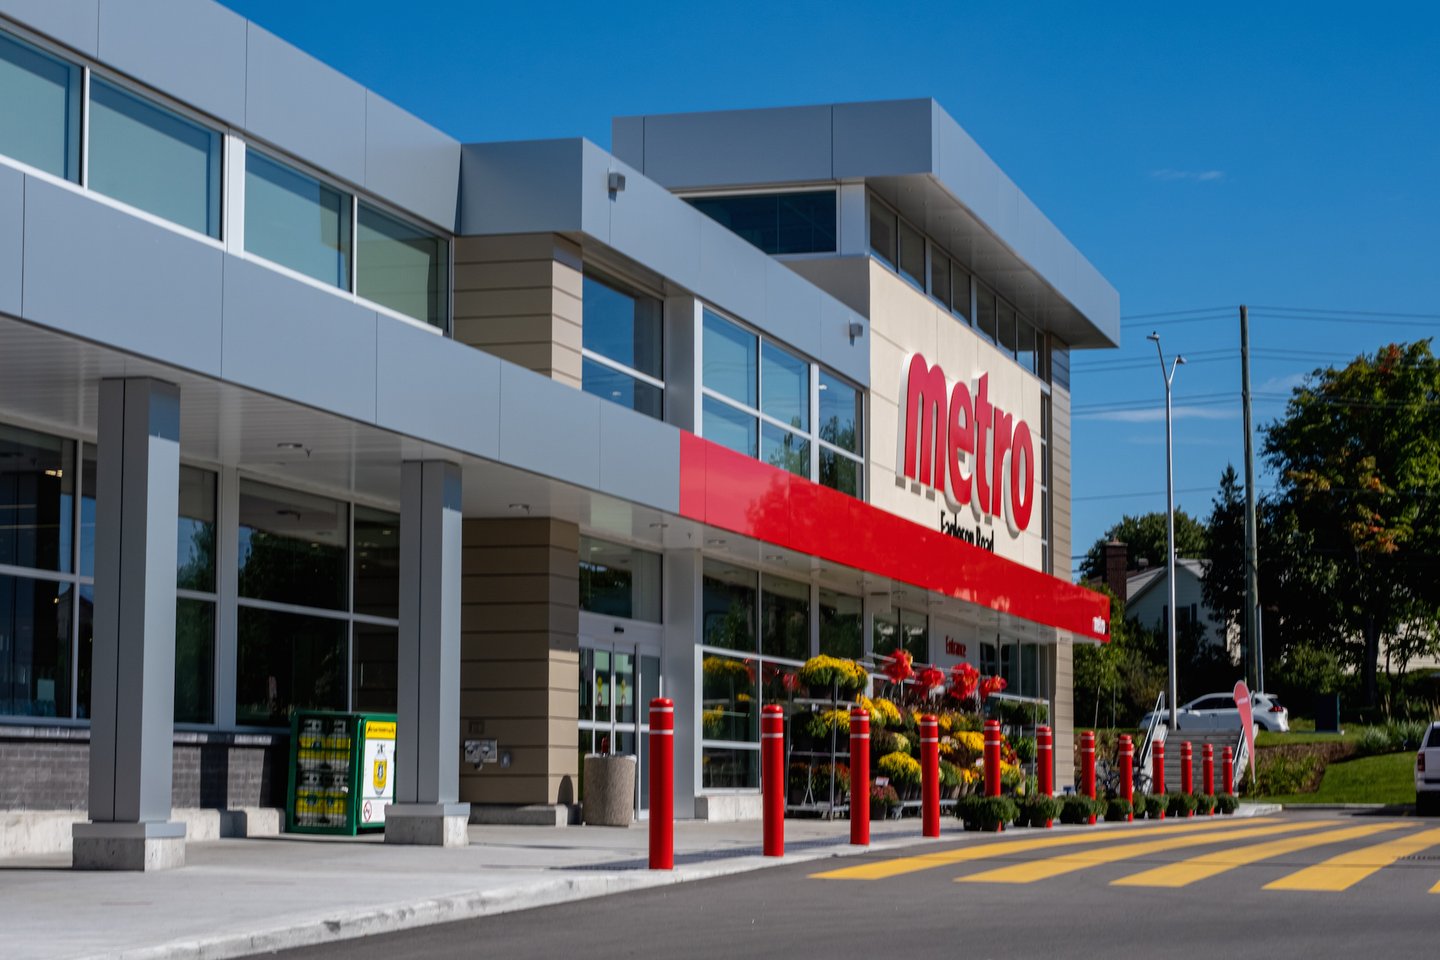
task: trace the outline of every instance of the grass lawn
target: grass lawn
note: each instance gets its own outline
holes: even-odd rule
[[[1357,726],[1353,730],[1340,734],[1293,731],[1286,733],[1271,732],[1262,730],[1257,733],[1256,743],[1257,749],[1266,747],[1348,741],[1357,740],[1361,727]]]
[[[1415,799],[1413,772],[1415,756],[1412,752],[1379,755],[1332,764],[1327,767],[1319,788],[1315,793],[1265,797],[1260,799],[1271,802],[1302,805],[1308,803],[1381,803],[1390,804],[1413,803]]]

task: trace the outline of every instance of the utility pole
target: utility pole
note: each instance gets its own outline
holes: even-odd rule
[[[1248,307],[1242,304],[1239,308],[1240,321],[1245,475],[1245,588],[1246,600],[1244,620],[1247,674],[1253,668],[1254,690],[1258,692],[1264,691],[1263,670],[1263,651],[1258,593],[1258,558],[1251,387],[1250,382]]]
[[[1166,404],[1167,535],[1167,569],[1168,607],[1167,618],[1168,682],[1167,698],[1170,731],[1178,729],[1177,705],[1178,697],[1177,668],[1177,620],[1175,570],[1176,558],[1174,527],[1173,435],[1172,420],[1172,386],[1176,369],[1186,361],[1178,354],[1167,369],[1158,331],[1146,337],[1156,343],[1165,388]]]

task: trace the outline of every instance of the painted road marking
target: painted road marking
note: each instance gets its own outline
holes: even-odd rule
[[[958,848],[852,866],[810,875],[814,879],[878,880],[969,861],[988,859],[1037,850],[1123,840],[1160,834],[1189,836],[1200,831],[1231,834],[1236,828],[1276,822],[1268,817],[1244,820],[1187,822],[1136,828],[1112,829],[1090,832],[1065,833],[1012,841],[979,842]]]
[[[1249,839],[1310,829],[1316,826],[1331,826],[1338,820],[1312,820],[1220,832],[1189,833],[1185,835],[1138,843],[1123,844],[1102,849],[1082,851],[1073,854],[1021,863],[956,878],[956,882],[974,882],[1024,884],[1063,875],[1103,864],[1114,863],[1150,854],[1188,847]]]
[[[1242,866],[1314,847],[1360,838],[1401,827],[1402,823],[1381,823],[1327,831],[1315,834],[1212,852],[1171,864],[1167,864],[1113,881],[1110,885],[1127,886],[1180,888]]]
[[[1440,827],[1422,831],[1362,849],[1340,854],[1321,863],[1305,868],[1266,885],[1265,890],[1319,891],[1344,891],[1367,877],[1401,858],[1440,844]]]

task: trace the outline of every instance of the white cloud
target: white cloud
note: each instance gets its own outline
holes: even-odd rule
[[[1287,393],[1304,384],[1308,375],[1303,373],[1296,373],[1290,375],[1271,378],[1256,388],[1256,392],[1269,393]]]
[[[1088,419],[1130,423],[1164,422],[1165,414],[1164,407],[1123,410],[1076,414],[1076,419]],[[1227,407],[1177,405],[1172,410],[1173,419],[1224,420],[1237,417],[1237,410]]]
[[[1224,171],[1214,169],[1202,170],[1181,170],[1166,168],[1152,171],[1149,177],[1161,181],[1180,181],[1213,182],[1223,180],[1225,176]]]

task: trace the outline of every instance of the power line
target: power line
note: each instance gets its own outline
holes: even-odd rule
[[[1181,316],[1203,313],[1221,313],[1227,311],[1232,311],[1236,308],[1227,304],[1215,307],[1200,308],[1139,314],[1134,314],[1122,316],[1122,321]]]
[[[1249,309],[1254,310],[1266,310],[1333,315],[1348,315],[1365,317],[1425,319],[1440,321],[1440,314],[1354,310],[1279,306],[1268,306],[1256,305]]]

